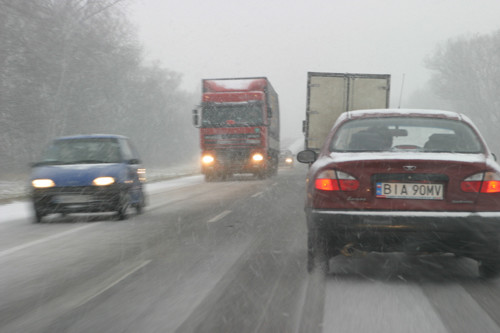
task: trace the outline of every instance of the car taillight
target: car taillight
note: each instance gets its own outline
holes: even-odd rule
[[[487,172],[475,174],[469,177],[462,181],[461,186],[462,191],[466,192],[485,193],[496,193],[500,192],[500,175],[493,172]]]
[[[352,176],[346,173],[338,171],[332,170],[325,170],[319,174],[316,178],[315,183],[315,188],[319,190],[328,191],[353,191],[358,189],[359,185],[359,181]]]

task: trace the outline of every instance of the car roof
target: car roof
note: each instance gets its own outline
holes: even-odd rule
[[[104,138],[125,139],[126,139],[126,137],[121,135],[107,134],[87,134],[83,135],[76,135],[59,137],[54,140],[62,140],[81,139],[85,139]]]
[[[455,120],[460,120],[470,122],[470,120],[464,115],[460,113],[452,111],[437,110],[425,109],[369,109],[365,110],[360,110],[344,112],[340,118],[347,119],[365,118],[384,117],[410,116],[412,117],[426,117],[446,119]]]

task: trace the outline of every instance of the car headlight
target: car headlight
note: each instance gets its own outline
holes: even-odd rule
[[[112,184],[116,181],[115,180],[113,177],[97,177],[99,178],[95,178],[92,183],[96,186],[107,186]]]
[[[54,181],[50,179],[34,179],[36,180],[32,180],[32,186],[35,188],[47,188],[54,187],[55,185]]]

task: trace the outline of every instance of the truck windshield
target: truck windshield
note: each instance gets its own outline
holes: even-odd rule
[[[263,125],[263,116],[262,105],[259,103],[224,104],[215,104],[206,104],[203,108],[202,127],[227,127],[250,126]]]

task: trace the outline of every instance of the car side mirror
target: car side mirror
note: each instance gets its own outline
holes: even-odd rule
[[[135,164],[139,164],[141,163],[140,159],[134,158],[132,160],[131,158],[128,162],[128,164],[134,165]]]
[[[296,157],[298,161],[302,163],[306,163],[311,164],[316,161],[317,157],[317,153],[315,151],[311,150],[305,150],[299,152]]]

